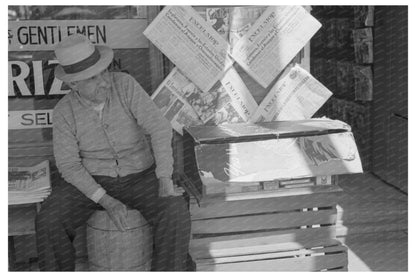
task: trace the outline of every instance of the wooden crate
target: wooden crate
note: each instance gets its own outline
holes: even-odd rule
[[[272,197],[244,199],[240,194],[239,200],[228,201],[223,199],[217,201],[211,199],[200,207],[195,200],[191,199],[190,207],[192,223],[192,238],[190,246],[190,253],[197,265],[197,271],[312,271],[347,270],[347,248],[336,240],[336,222],[337,212],[336,208],[337,192],[342,191],[336,186],[329,186],[326,191],[320,187],[319,193],[308,189],[287,190],[279,195],[276,191]]]

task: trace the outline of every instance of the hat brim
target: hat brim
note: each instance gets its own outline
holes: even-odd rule
[[[75,73],[69,74],[65,73],[65,72],[61,65],[57,65],[55,68],[55,77],[65,82],[68,82],[84,80],[92,77],[96,75],[104,70],[109,66],[113,59],[114,54],[112,49],[106,46],[98,46],[98,45],[94,47],[96,47],[100,54],[100,58],[94,65],[90,67],[85,70]]]

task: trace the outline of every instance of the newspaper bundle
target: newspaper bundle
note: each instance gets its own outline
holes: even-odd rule
[[[310,119],[317,110],[328,100],[332,93],[309,73],[298,65],[292,67],[287,69],[281,77],[271,89],[259,106],[256,112],[253,116],[250,121],[254,122],[273,121],[295,120]]]
[[[271,6],[267,8],[256,22],[244,36],[236,43],[231,54],[234,59],[263,87],[267,87],[296,55],[307,43],[322,25],[301,6]]]
[[[168,115],[169,103],[177,101],[182,103],[182,107],[188,107],[182,112],[189,112],[188,117],[194,119],[187,124],[177,125],[179,127],[202,124],[215,125],[224,123],[241,122],[246,122],[254,113],[257,108],[257,104],[238,74],[232,66],[221,80],[214,85],[209,91],[203,92],[177,68],[175,67],[152,96],[153,100],[163,113]],[[175,130],[182,134],[182,130],[175,128],[174,120],[172,124]],[[172,121],[173,118],[167,118]]]
[[[11,205],[41,202],[51,193],[49,161],[47,160],[31,167],[9,167],[8,172],[8,204]]]
[[[162,52],[194,83],[203,91],[207,91],[222,77],[224,73],[232,64],[232,60],[228,57],[227,52],[229,47],[227,41],[191,7],[187,6],[166,6],[146,29],[143,34]]]

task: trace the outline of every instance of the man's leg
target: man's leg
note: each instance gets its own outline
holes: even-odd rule
[[[36,218],[36,235],[39,263],[39,267],[41,271],[75,271],[75,251],[72,242],[75,237],[75,229],[85,223],[91,215],[99,206],[85,196],[76,188],[63,180],[59,180],[61,181],[53,187],[51,195],[42,204],[40,211]]]
[[[152,172],[129,181],[131,184],[130,191],[127,195],[127,199],[119,199],[131,207],[139,210],[149,223],[153,226],[154,242],[154,250],[152,260],[152,271],[186,271],[187,267],[187,257],[189,248],[190,234],[190,216],[185,199],[181,196],[160,198],[158,195],[159,184],[154,172]]]

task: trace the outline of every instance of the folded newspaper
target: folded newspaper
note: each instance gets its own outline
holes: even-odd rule
[[[8,204],[11,205],[41,202],[51,193],[49,161],[47,160],[31,167],[8,167]]]
[[[316,112],[329,98],[333,94],[328,89],[317,80],[306,70],[296,64],[292,67],[288,67],[260,104],[257,110],[250,120],[252,122],[284,121],[291,120],[295,120],[310,119]]]

